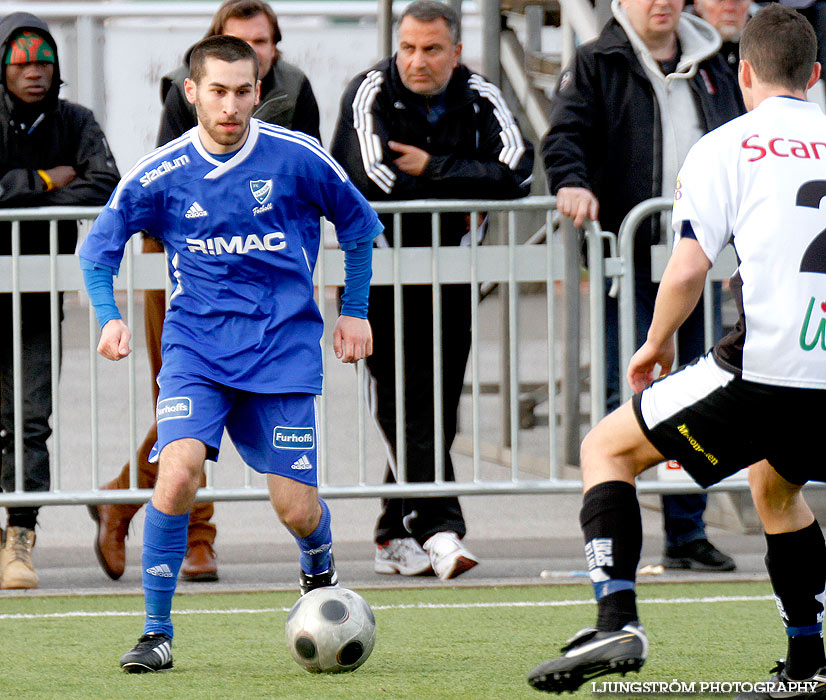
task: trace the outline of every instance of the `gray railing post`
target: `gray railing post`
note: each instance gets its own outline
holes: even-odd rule
[[[482,73],[489,81],[498,86],[500,85],[500,24],[501,20],[499,0],[479,0],[482,23]]]
[[[525,7],[525,23],[526,39],[525,44],[527,52],[539,53],[542,49],[542,42],[541,35],[544,22],[545,8],[541,5],[529,5]]]
[[[579,464],[580,426],[580,333],[580,242],[579,231],[568,217],[561,217],[560,224],[563,244],[564,266],[564,293],[563,320],[564,336],[563,340],[562,427],[565,461],[569,464]]]
[[[448,0],[448,3],[458,16],[461,24],[462,14],[462,0]]]
[[[377,12],[378,44],[378,52],[380,57],[386,57],[392,54],[393,15],[392,12],[392,0],[379,0],[379,4]]]

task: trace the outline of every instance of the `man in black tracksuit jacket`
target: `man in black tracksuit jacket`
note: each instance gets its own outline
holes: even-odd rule
[[[571,215],[577,224],[585,217],[598,219],[603,229],[617,233],[624,218],[636,204],[653,197],[673,196],[677,172],[688,149],[701,135],[745,112],[736,81],[719,52],[721,38],[706,22],[671,7],[649,11],[668,12],[669,25],[647,13],[651,6],[639,0],[613,0],[613,15],[597,39],[579,47],[570,65],[564,70],[552,100],[551,127],[543,142],[543,155],[551,190],[562,213]],[[706,503],[704,495],[664,496],[663,501],[666,538],[665,566],[718,570],[734,569],[734,562],[707,542],[702,518]],[[660,241],[662,218],[654,215],[641,225],[635,240],[636,305],[638,346],[644,341],[651,318],[657,285],[651,282],[650,246]],[[617,301],[606,296],[606,371],[609,411],[618,406],[621,371],[619,367]],[[681,365],[705,351],[701,304],[681,328],[679,338]]]
[[[61,82],[55,42],[44,22],[29,13],[13,13],[0,22],[0,181],[0,207],[11,208],[68,205],[104,205],[119,180],[119,174],[103,133],[90,110],[57,98]],[[24,394],[24,490],[47,491],[50,485],[49,462],[46,441],[50,434],[51,392],[50,306],[49,293],[29,293],[22,295],[23,390]],[[12,294],[0,294],[0,435],[3,491],[14,491],[14,441],[12,327]],[[0,564],[5,564],[1,588],[35,588],[38,578],[29,563],[38,509],[34,507],[8,508],[8,527]],[[20,245],[22,254],[49,254],[49,222],[29,222],[20,226]],[[76,223],[67,221],[58,224],[58,253],[73,254],[77,238]],[[0,224],[0,255],[11,255],[11,224]],[[21,568],[21,557],[28,560]]]
[[[426,0],[409,5],[399,23],[399,52],[354,79],[344,93],[331,151],[368,200],[455,199],[504,199],[527,196],[533,163],[533,146],[525,141],[499,90],[459,62],[458,20],[448,5]],[[421,574],[430,569],[419,545],[424,545],[437,576],[451,579],[477,562],[458,542],[467,531],[457,497],[439,498],[385,500],[376,531],[376,570],[385,573]],[[412,482],[434,481],[433,314],[430,285],[407,285],[403,292],[403,333],[407,479]],[[455,480],[449,451],[456,433],[457,410],[470,346],[470,286],[465,284],[442,285],[443,423],[445,480]],[[389,446],[387,482],[394,482],[396,437],[394,357],[393,287],[372,287],[368,314],[374,334],[374,354],[366,360],[372,387],[371,407]],[[430,212],[402,216],[403,246],[432,246]],[[457,246],[467,242],[469,225],[466,213],[441,215],[441,246]],[[403,542],[412,558],[424,562],[423,571],[391,554]],[[384,215],[385,234],[376,243],[393,246],[393,216]],[[443,544],[432,548],[427,541],[439,533]]]

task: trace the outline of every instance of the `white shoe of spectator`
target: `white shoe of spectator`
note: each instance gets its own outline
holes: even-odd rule
[[[377,545],[374,566],[375,572],[383,574],[398,574],[410,576],[427,574],[431,572],[431,561],[428,555],[413,537],[393,539],[383,544]]]
[[[428,553],[433,570],[440,579],[447,580],[456,577],[477,565],[478,561],[461,543],[456,533],[451,531],[437,533],[430,537],[424,544],[424,548]]]

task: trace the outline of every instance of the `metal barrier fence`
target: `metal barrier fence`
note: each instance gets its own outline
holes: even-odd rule
[[[434,218],[431,248],[401,248],[397,234],[394,247],[374,250],[373,285],[391,285],[395,291],[396,367],[403,367],[404,351],[401,342],[401,289],[408,284],[431,285],[434,309],[439,307],[442,285],[469,283],[472,296],[469,378],[470,425],[461,434],[470,463],[457,470],[456,482],[445,481],[440,428],[436,430],[436,478],[434,483],[409,483],[405,478],[403,439],[399,441],[398,484],[380,484],[385,464],[368,464],[366,444],[373,428],[365,412],[363,361],[345,383],[355,414],[357,456],[346,469],[337,446],[335,467],[331,466],[329,434],[343,428],[330,420],[331,400],[338,406],[342,398],[329,396],[331,326],[328,322],[323,339],[325,390],[319,402],[319,490],[324,497],[424,497],[429,495],[579,493],[581,481],[563,477],[556,417],[560,414],[556,387],[568,381],[555,356],[576,340],[560,333],[559,305],[579,305],[578,255],[565,255],[551,197],[531,197],[512,201],[453,201],[433,200],[375,203],[378,213],[393,213],[394,229],[399,230],[402,214],[427,212]],[[111,379],[101,388],[101,364],[95,352],[99,329],[92,309],[88,308],[88,426],[72,424],[79,411],[60,412],[61,388],[57,363],[52,363],[53,435],[51,443],[52,487],[48,493],[22,491],[22,440],[15,440],[15,492],[0,494],[0,506],[145,502],[152,491],[138,488],[136,458],[139,431],[136,402],[137,386],[135,352],[115,367],[120,383],[126,374],[125,418],[128,424],[128,452],[123,448],[119,460],[131,455],[130,489],[101,491],[100,461],[101,443],[108,437],[99,424],[100,393],[115,391]],[[57,254],[57,220],[91,221],[100,208],[65,208],[0,210],[0,221],[12,221],[12,256],[0,256],[0,293],[12,294],[13,320],[15,436],[22,435],[20,293],[42,291],[51,294],[52,356],[58,357],[58,294],[84,289],[75,256]],[[634,275],[627,262],[635,225],[633,221],[621,233],[621,254],[603,258],[603,242],[607,237],[614,252],[614,236],[590,222],[586,228],[590,284],[598,293],[588,295],[590,322],[589,362],[590,368],[589,423],[594,424],[605,412],[605,380],[603,323],[605,277]],[[126,304],[119,303],[131,328],[137,326],[135,290],[168,288],[164,254],[139,254],[129,245],[114,289],[126,294]],[[486,213],[492,221],[488,244],[477,244],[478,216],[470,216],[470,246],[446,247],[439,246],[439,214],[448,212]],[[495,382],[507,408],[504,426],[510,445],[498,447],[490,460],[490,411],[483,410],[482,370],[498,362],[502,368]],[[253,482],[252,470],[245,469],[242,484],[217,485],[212,463],[207,463],[207,486],[198,492],[198,501],[267,500],[267,488]],[[343,252],[323,246],[315,269],[319,308],[326,320],[334,310],[334,299],[325,291],[343,284]],[[547,384],[548,428],[520,429],[519,417],[520,385]],[[50,220],[50,255],[20,255],[20,221]],[[441,317],[433,314],[435,397],[441,397]],[[67,460],[61,447],[67,432],[74,439],[87,431],[88,450]],[[697,490],[686,484],[648,481],[640,483],[640,491],[661,493]],[[401,371],[396,373],[397,435],[404,436],[404,389]],[[479,298],[482,283],[499,285],[498,314]],[[545,242],[520,245],[533,231],[522,222],[531,216],[545,221],[533,239]],[[435,425],[441,424],[441,401],[434,401]],[[564,280],[575,293],[558,300]],[[726,484],[727,490],[747,488],[744,482]],[[81,396],[72,396],[73,407],[87,400]],[[625,283],[620,293],[623,305],[627,300]],[[62,372],[75,371],[64,362]]]
[[[649,199],[635,206],[624,219],[618,233],[618,245],[620,258],[622,262],[622,276],[617,278],[610,293],[615,294],[619,291],[620,323],[620,367],[627,367],[636,348],[636,315],[634,311],[634,258],[633,254],[635,237],[641,223],[653,214],[670,210],[673,205],[673,199],[661,197]],[[710,285],[730,278],[737,266],[736,256],[732,246],[727,246],[715,262],[706,278],[703,300],[704,308],[704,331],[706,348],[714,344],[713,316],[713,297]],[[673,231],[669,225],[667,229],[667,239],[665,243],[652,247],[652,280],[659,281],[673,247]],[[627,382],[622,382],[622,400],[630,399],[632,392]]]

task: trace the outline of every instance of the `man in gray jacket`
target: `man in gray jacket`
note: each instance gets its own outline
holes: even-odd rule
[[[596,40],[580,47],[559,81],[551,113],[551,128],[542,145],[549,181],[560,212],[573,218],[577,227],[587,218],[600,221],[603,229],[616,232],[631,207],[649,198],[673,195],[677,172],[689,148],[707,132],[744,112],[737,84],[719,53],[720,39],[712,27],[698,17],[682,13],[684,0],[613,0],[613,16]],[[666,567],[721,571],[734,569],[734,561],[707,541],[703,519],[705,495],[663,496],[666,549],[663,561]],[[634,243],[637,344],[641,346],[651,319],[658,285],[651,281],[650,246],[660,241],[661,224],[658,215],[643,223]],[[616,299],[606,296],[606,357],[609,411],[619,404],[618,312]],[[702,307],[696,310],[679,332],[680,364],[688,362],[705,351]]]

